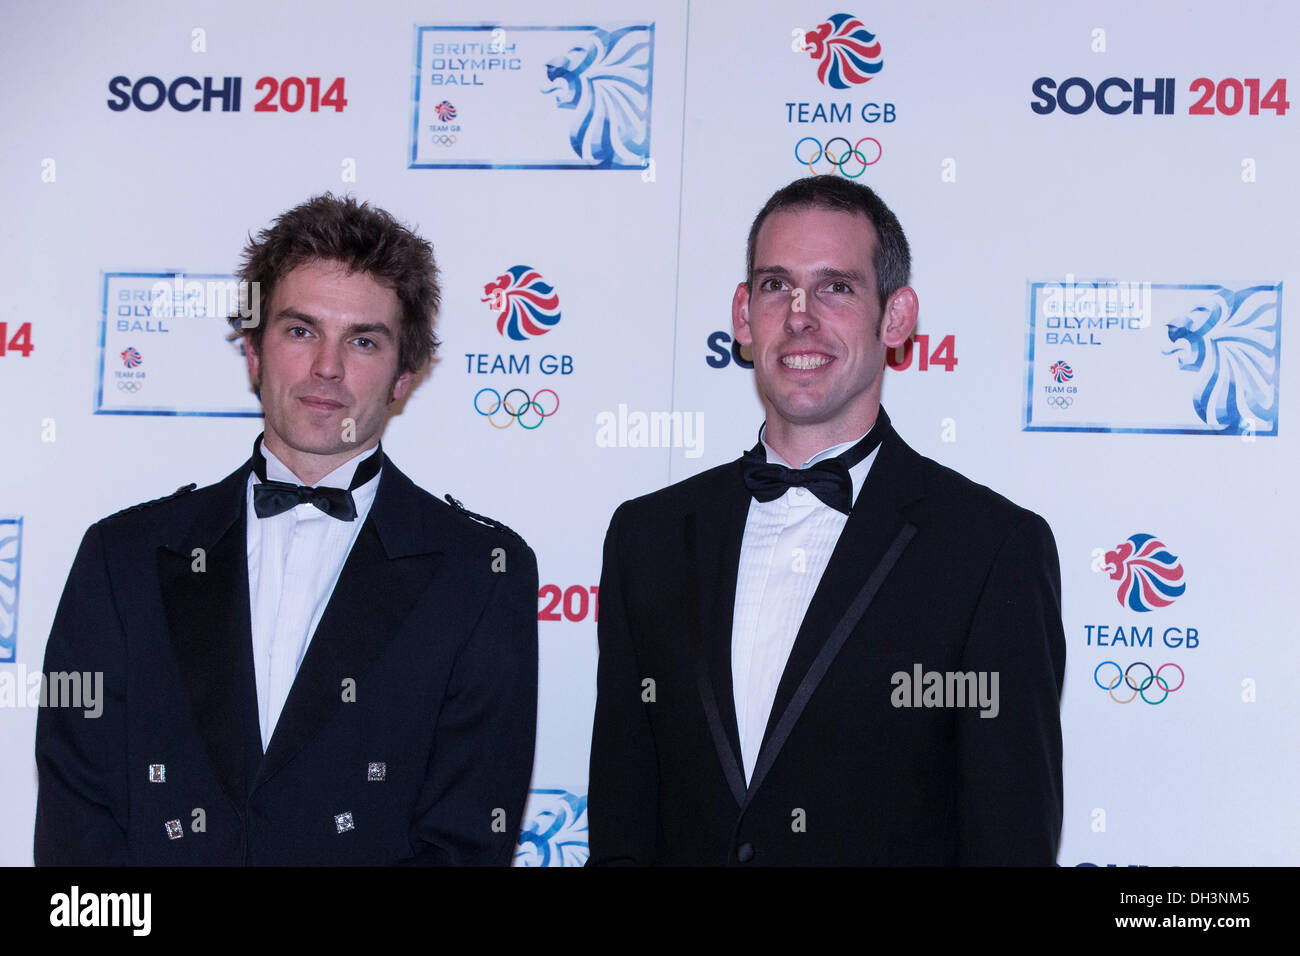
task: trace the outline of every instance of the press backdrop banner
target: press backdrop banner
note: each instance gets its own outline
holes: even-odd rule
[[[1297,587],[1296,407],[1283,382],[1283,330],[1297,280],[1300,147],[1294,48],[1300,8],[1280,3],[913,4],[662,0],[475,4],[428,2],[274,4],[48,3],[10,8],[0,42],[5,140],[0,383],[6,447],[0,492],[0,864],[30,864],[36,792],[33,685],[62,588],[84,528],[105,515],[192,482],[211,484],[245,461],[262,424],[225,316],[239,301],[231,279],[247,235],[314,193],[349,193],[388,209],[433,242],[444,284],[438,360],[387,426],[384,448],[417,483],[516,528],[539,555],[540,697],[533,791],[516,859],[520,865],[580,865],[587,857],[586,779],[595,690],[601,540],[618,503],[732,459],[753,444],[762,416],[747,355],[732,341],[729,311],[750,221],[770,192],[799,176],[825,172],[872,185],[898,214],[911,243],[922,316],[913,340],[890,354],[883,403],[911,446],[1045,516],[1060,549],[1068,661],[1062,710],[1066,790],[1061,865],[1300,864],[1300,670],[1291,605]]]

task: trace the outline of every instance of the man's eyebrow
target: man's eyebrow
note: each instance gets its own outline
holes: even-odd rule
[[[374,322],[354,322],[345,326],[344,333],[349,337],[359,334],[381,335],[386,338],[392,339],[392,332],[385,324]],[[274,318],[279,319],[288,319],[318,329],[320,324],[314,316],[292,308],[286,308],[279,311]]]
[[[841,279],[851,281],[860,284],[865,282],[865,276],[856,270],[850,269],[823,268],[816,272],[817,278],[828,279]]]
[[[821,280],[828,279],[842,279],[861,284],[866,280],[863,274],[856,270],[850,269],[839,269],[831,267],[825,267],[814,271],[814,278]],[[790,277],[790,271],[783,266],[773,265],[769,266],[755,266],[754,275]]]
[[[274,315],[272,319],[287,319],[299,322],[315,327],[319,325],[315,317],[311,315],[292,308],[283,308]]]
[[[382,323],[372,322],[358,322],[349,324],[345,328],[345,334],[349,337],[360,334],[377,335],[391,339],[393,334],[390,329]]]

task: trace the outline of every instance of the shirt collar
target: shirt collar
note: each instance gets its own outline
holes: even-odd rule
[[[832,446],[817,453],[799,466],[790,465],[766,440],[766,421],[760,428],[760,440],[766,452],[767,461],[802,470],[816,463],[841,454],[859,442],[869,434],[871,429],[852,439]],[[854,505],[872,464],[879,450],[878,446],[873,451],[849,470],[853,487],[852,498]]]
[[[313,487],[323,486],[347,489],[350,484],[357,468],[361,462],[378,451],[378,443],[368,450],[353,457],[319,480]],[[260,449],[266,460],[266,472],[268,480],[279,480],[301,485],[299,478],[263,442]],[[376,476],[354,491],[354,495],[362,490],[373,488]]]

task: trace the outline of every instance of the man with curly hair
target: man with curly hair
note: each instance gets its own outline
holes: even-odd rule
[[[102,714],[43,707],[38,720],[36,752],[39,781],[34,857],[37,864],[508,864],[512,856],[532,767],[537,685],[536,559],[525,542],[504,526],[433,498],[399,471],[379,445],[389,406],[404,397],[438,345],[432,326],[440,301],[431,245],[379,208],[326,194],[289,210],[247,245],[240,274],[253,320],[232,316],[266,420],[248,461],[219,483],[135,506],[92,525],[81,543],[46,646],[45,673],[103,673]]]

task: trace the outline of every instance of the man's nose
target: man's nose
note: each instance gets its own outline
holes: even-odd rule
[[[791,334],[800,332],[807,329],[815,329],[817,325],[817,318],[812,309],[814,305],[812,297],[807,294],[805,287],[801,286],[792,289],[786,313],[786,328]]]
[[[317,349],[313,357],[312,370],[313,376],[325,379],[336,379],[341,377],[343,368],[342,352],[343,344],[330,342],[326,339]]]

